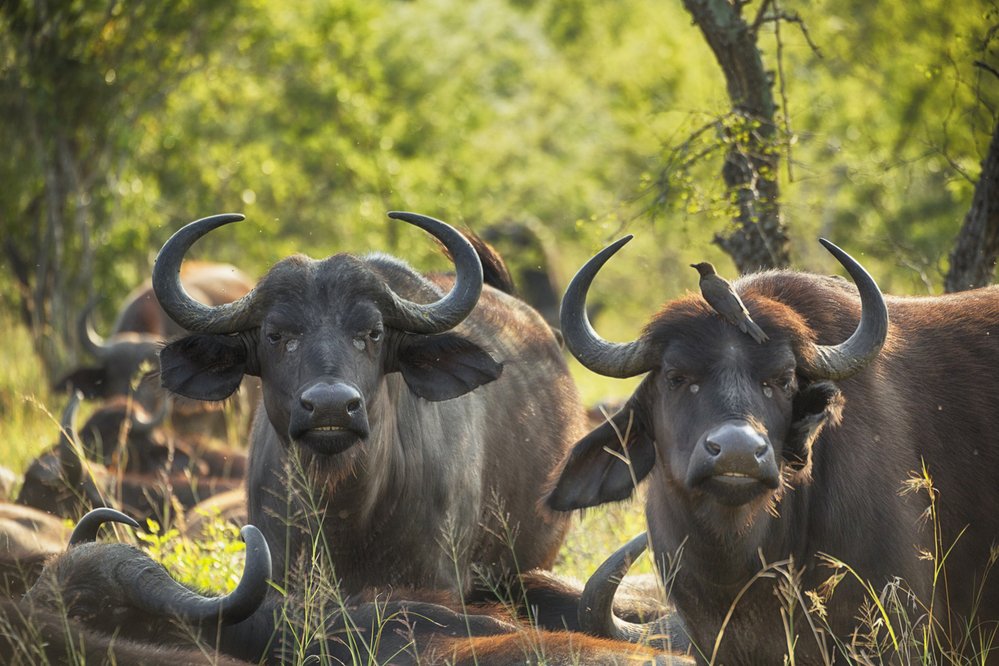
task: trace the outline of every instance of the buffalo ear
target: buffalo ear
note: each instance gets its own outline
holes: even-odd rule
[[[839,423],[845,401],[843,394],[832,381],[817,381],[800,390],[795,397],[792,406],[792,422],[784,445],[783,456],[790,466],[798,473],[806,475],[810,473],[812,448],[823,428],[828,424],[835,425]]]
[[[162,386],[173,393],[192,399],[211,401],[224,400],[237,390],[247,369],[248,352],[243,336],[193,334],[168,344],[160,351],[160,377]]]
[[[82,367],[72,371],[58,380],[53,386],[53,390],[57,392],[64,392],[78,390],[83,394],[84,398],[89,400],[106,397],[106,373],[104,367]]]
[[[553,488],[545,500],[549,508],[559,511],[569,511],[626,499],[631,496],[636,486],[651,470],[655,461],[654,438],[645,425],[637,401],[633,398],[610,419],[577,442],[563,464]]]
[[[503,366],[477,345],[463,337],[450,333],[432,335],[402,334],[387,371],[400,371],[409,388],[417,395],[429,401],[443,401],[458,397],[494,380],[501,375]]]

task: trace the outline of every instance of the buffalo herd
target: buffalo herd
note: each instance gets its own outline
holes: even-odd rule
[[[127,297],[107,340],[93,332],[91,302],[78,321],[81,345],[98,363],[69,372],[55,384],[70,395],[54,446],[30,463],[15,502],[0,504],[0,651],[7,663],[654,664],[999,664],[999,587],[990,574],[999,556],[999,409],[999,287],[921,298],[885,296],[862,264],[828,241],[821,241],[851,279],[792,271],[759,271],[728,284],[701,262],[701,290],[666,302],[631,342],[608,342],[591,326],[586,297],[598,272],[631,238],[608,245],[577,272],[562,298],[557,327],[517,293],[503,258],[483,239],[426,216],[394,211],[389,217],[421,229],[441,245],[454,272],[425,274],[386,254],[284,257],[255,283],[230,265],[185,260],[192,246],[209,232],[244,218],[227,214],[200,219],[176,231],[158,253],[151,280]],[[221,597],[184,586],[145,553],[126,543],[96,541],[101,525],[149,519],[198,529],[205,506],[241,525],[246,554],[242,578]],[[583,587],[550,573],[575,512],[636,497],[644,503],[647,531],[613,553]],[[569,371],[566,351],[593,374],[642,380],[629,398],[601,418],[588,417]],[[218,406],[235,397],[249,402],[248,453],[220,442],[235,432]],[[651,586],[626,575],[632,561],[648,548],[657,568]],[[96,400],[82,426],[77,415],[84,399]]]

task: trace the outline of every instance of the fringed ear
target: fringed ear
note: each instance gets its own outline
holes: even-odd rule
[[[797,479],[806,479],[810,476],[812,460],[812,447],[825,425],[836,425],[840,422],[845,399],[839,388],[832,381],[819,381],[810,384],[798,392],[793,401],[792,414],[792,422],[784,444],[783,457]]]
[[[626,499],[630,497],[638,484],[651,470],[655,461],[654,435],[646,426],[647,421],[640,397],[645,381],[620,411],[577,443],[563,464],[552,489],[545,500],[548,507],[557,511],[568,511]]]
[[[403,333],[393,358],[387,367],[389,371],[399,371],[412,392],[429,401],[441,401],[453,399],[495,380],[501,375],[503,366],[476,344],[458,335],[451,333],[424,335]]]
[[[251,360],[255,360],[255,350],[247,348],[249,339],[245,334],[236,336],[193,334],[168,344],[160,351],[160,376],[162,386],[173,393],[196,400],[217,401],[227,398],[238,389],[244,374],[253,369]]]

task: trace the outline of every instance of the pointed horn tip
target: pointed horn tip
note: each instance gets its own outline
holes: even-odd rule
[[[594,255],[591,258],[584,267],[600,268],[605,263],[625,245],[635,238],[633,234],[628,234],[611,243]],[[580,272],[584,272],[582,268]]]
[[[406,211],[390,211],[386,214],[389,218],[399,220],[422,227],[428,222],[451,226],[439,219],[418,213]]]
[[[255,526],[251,524],[246,524],[240,530],[240,534],[241,538],[245,543],[249,543],[251,541],[262,541],[266,542],[260,530]]]
[[[245,215],[238,213],[222,213],[198,219],[188,225],[190,227],[208,225],[213,229],[217,228],[224,225],[245,220]]]
[[[251,524],[247,524],[241,528],[240,533],[241,538],[246,545],[247,550],[253,549],[261,551],[262,556],[260,562],[266,569],[266,577],[270,578],[271,574],[270,569],[272,565],[269,545],[262,533],[257,527]]]
[[[108,507],[98,507],[90,511],[81,518],[81,522],[87,519],[93,520],[99,517],[103,523],[108,522],[115,522],[127,525],[135,529],[141,529],[140,524],[132,517],[118,510]]]
[[[62,412],[60,424],[63,429],[72,428],[75,424],[76,416],[84,396],[83,392],[79,389],[74,389],[70,394],[69,400]]]
[[[98,507],[90,511],[82,517],[72,531],[69,541],[69,546],[74,546],[82,543],[96,540],[98,530],[107,522],[115,522],[125,524],[137,530],[141,529],[140,524],[134,519],[118,510],[107,507]]]

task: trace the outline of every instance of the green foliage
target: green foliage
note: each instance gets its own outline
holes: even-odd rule
[[[163,564],[175,579],[193,589],[210,590],[227,593],[235,589],[241,576],[245,554],[245,544],[241,541],[238,529],[233,525],[223,521],[216,516],[215,520],[206,521],[204,533],[196,539],[184,538],[177,528],[163,529],[154,519],[147,520],[148,531],[135,533],[143,549],[155,560]]]
[[[22,472],[28,464],[42,449],[55,443],[59,427],[59,413],[62,406],[49,393],[47,379],[32,346],[32,340],[26,329],[14,319],[13,313],[0,308],[0,337],[3,341],[3,359],[0,372],[0,463],[18,473]]]
[[[727,263],[710,239],[732,220],[732,204],[718,175],[726,144],[737,137],[718,65],[682,6],[642,0],[598,4],[573,0],[443,2],[308,1],[291,6],[260,0],[205,6],[180,0],[150,6],[80,1],[53,8],[21,0],[0,10],[0,110],[15,120],[0,127],[6,151],[0,161],[0,230],[30,266],[40,247],[48,248],[36,276],[54,303],[33,302],[32,316],[55,327],[34,329],[49,364],[89,292],[102,293],[97,322],[109,322],[122,294],[147,275],[156,249],[171,232],[190,219],[225,210],[243,210],[250,219],[200,243],[194,254],[238,263],[257,275],[281,257],[298,250],[318,257],[337,251],[389,250],[427,267],[444,267],[430,243],[406,242],[417,235],[383,217],[392,207],[417,210],[480,229],[506,219],[534,224],[559,249],[555,270],[564,278],[594,250],[628,227],[640,234],[634,248],[664,270],[653,303],[692,285],[680,269],[694,259]],[[987,29],[998,20],[994,2],[974,2],[955,7],[943,4],[809,2],[794,7],[822,55],[811,49],[797,23],[783,23],[780,31],[787,102],[781,192],[797,263],[821,271],[833,266],[812,240],[818,234],[851,239],[853,252],[864,251],[883,284],[898,291],[938,290],[945,256],[969,199],[996,105],[995,81],[972,61],[997,62]],[[766,64],[776,70],[777,39],[771,22],[762,24],[759,41]],[[0,298],[10,307],[25,295],[7,271],[0,279]],[[644,290],[614,287],[615,299],[645,306]]]
[[[18,0],[0,4],[0,230],[0,336],[5,340],[0,375],[0,444],[4,462],[17,470],[54,438],[59,402],[46,388],[71,355],[71,322],[89,294],[103,295],[96,318],[104,331],[126,290],[147,277],[158,246],[182,223],[218,211],[243,211],[249,220],[207,237],[191,255],[236,263],[256,276],[289,253],[389,250],[426,269],[448,265],[419,232],[384,218],[390,208],[417,210],[481,231],[494,223],[519,220],[538,232],[561,282],[609,239],[634,231],[637,239],[601,273],[593,297],[613,304],[597,322],[604,337],[630,340],[659,303],[697,284],[690,262],[708,260],[733,273],[711,238],[730,222],[732,206],[719,175],[726,142],[750,128],[731,117],[720,70],[682,4],[645,0],[474,0],[465,3],[340,0],[132,3],[90,0],[50,3]],[[823,273],[836,268],[813,238],[826,235],[862,258],[884,288],[897,293],[938,292],[952,239],[966,210],[999,105],[997,80],[974,60],[999,69],[993,33],[999,14],[995,0],[919,3],[810,0],[780,6],[801,16],[820,56],[795,23],[780,24],[787,106],[779,112],[789,131],[781,142],[781,203],[790,229],[795,265]],[[589,513],[563,553],[560,570],[580,578],[643,524],[637,505]],[[228,530],[203,552],[165,532],[145,543],[189,582],[218,589],[234,580],[229,563],[201,578],[212,551],[238,561],[239,540]],[[634,383],[599,379],[573,365],[588,402],[627,395]],[[776,72],[777,34],[766,22],[758,39],[766,65]],[[542,253],[513,251],[509,261],[534,266]],[[28,284],[19,284],[9,249],[23,258]],[[15,322],[24,303],[31,332]]]

